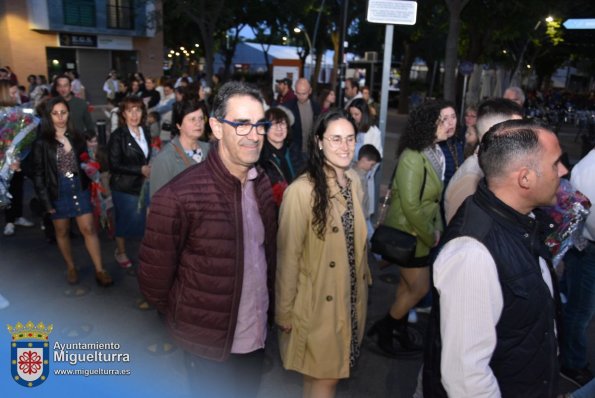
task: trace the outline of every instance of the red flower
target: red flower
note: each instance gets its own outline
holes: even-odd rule
[[[90,160],[90,156],[89,156],[88,152],[83,152],[82,154],[81,152],[80,158],[81,162],[88,162]]]
[[[272,187],[274,200],[277,206],[280,207],[283,197],[284,190],[286,189],[288,185],[285,181],[275,183]]]

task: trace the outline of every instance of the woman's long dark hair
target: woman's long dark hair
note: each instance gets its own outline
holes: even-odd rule
[[[314,128],[308,140],[308,145],[309,157],[305,167],[305,172],[314,187],[312,195],[313,197],[313,228],[318,238],[323,239],[326,231],[326,224],[329,207],[329,189],[327,181],[327,174],[336,172],[327,164],[324,152],[320,148],[323,136],[331,122],[342,119],[349,121],[353,127],[355,133],[357,129],[350,116],[344,110],[338,109],[333,109],[320,115],[316,121]]]
[[[357,124],[358,132],[366,132],[370,129],[371,125],[371,120],[370,116],[369,107],[365,100],[362,98],[356,98],[349,104],[349,108],[355,108],[359,110],[362,115],[360,123]]]
[[[70,109],[68,103],[65,99],[60,96],[56,97],[52,97],[46,101],[41,115],[40,130],[40,138],[53,145],[57,145],[58,143],[55,138],[56,134],[56,130],[52,121],[51,113],[57,104],[63,104],[70,113]],[[79,142],[85,139],[76,131],[73,126],[72,120],[69,113],[67,125],[67,133],[72,140],[75,140]]]
[[[422,151],[430,146],[434,143],[441,110],[449,107],[456,109],[452,102],[444,100],[433,100],[424,103],[410,112],[405,131],[401,136],[398,144],[397,157],[407,148],[417,151]]]

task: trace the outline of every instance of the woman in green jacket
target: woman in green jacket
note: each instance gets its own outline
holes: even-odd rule
[[[442,191],[445,163],[444,155],[437,144],[447,138],[449,120],[455,112],[450,103],[439,101],[432,101],[422,105],[410,113],[406,129],[399,142],[398,151],[399,160],[392,185],[392,201],[385,220],[385,224],[413,235],[417,237],[415,257],[409,264],[400,267],[400,276],[395,300],[386,316],[374,324],[368,335],[378,335],[378,347],[388,355],[394,356],[401,352],[421,350],[421,345],[412,341],[407,329],[408,312],[429,290],[429,255],[431,248],[437,246],[443,227],[439,206]],[[402,347],[399,352],[393,345],[393,335]]]

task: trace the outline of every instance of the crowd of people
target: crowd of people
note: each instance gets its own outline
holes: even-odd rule
[[[31,75],[28,93],[40,120],[31,155],[11,163],[13,200],[5,215],[4,235],[14,235],[16,226],[33,226],[22,214],[23,174],[31,177],[47,236],[55,240],[67,266],[66,281],[74,285],[80,280],[71,252],[70,229],[74,218],[93,264],[97,284],[104,287],[114,284],[100,250],[99,228],[103,225],[114,238],[114,261],[122,268],[133,267],[127,240],[141,239],[137,274],[146,309],[156,308],[184,354],[184,363],[196,396],[257,396],[264,365],[264,350],[271,323],[276,325],[283,367],[302,374],[304,397],[334,397],[338,381],[349,377],[362,352],[371,277],[369,258],[387,266],[391,259],[369,252],[378,205],[378,169],[385,152],[377,124],[378,106],[355,78],[345,80],[345,108],[337,108],[335,92],[323,89],[314,101],[309,80],[284,78],[276,81],[278,98],[265,102],[261,91],[245,83],[212,81],[211,86],[185,75],[174,81],[136,75],[121,81],[113,70],[102,86],[108,100],[106,145],[100,145],[84,97],[86,91],[75,72],[54,77],[51,87]],[[411,111],[398,145],[397,162],[388,193],[392,199],[382,224],[412,236],[416,244],[411,260],[398,264],[400,276],[393,303],[387,303],[387,313],[366,332],[389,357],[425,354],[417,393],[427,397],[454,396],[557,397],[558,373],[586,391],[595,385],[588,363],[586,333],[595,308],[595,215],[584,216],[565,259],[567,266],[561,284],[548,242],[560,226],[546,210],[560,203],[560,179],[568,174],[557,137],[549,127],[525,119],[518,88],[510,88],[503,98],[489,98],[465,109],[464,129],[459,129],[454,103],[430,99]],[[576,165],[570,181],[577,190],[595,202],[594,149]],[[0,79],[0,106],[18,108],[23,101],[13,74]],[[425,342],[407,326],[416,307],[431,307]]]

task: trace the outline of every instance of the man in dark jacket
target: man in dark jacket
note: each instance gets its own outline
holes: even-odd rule
[[[147,300],[163,313],[172,336],[185,351],[185,361],[194,395],[207,397],[256,396],[262,372],[267,325],[267,314],[274,299],[271,295],[275,269],[276,217],[270,182],[263,172],[255,167],[269,123],[265,120],[260,92],[242,83],[230,82],[221,87],[214,101],[213,116],[208,121],[217,140],[203,163],[185,170],[153,195],[146,232],[141,246],[139,280],[141,289]]]
[[[52,96],[61,96],[68,102],[69,108],[69,118],[72,122],[75,128],[79,133],[84,134],[88,131],[90,132],[96,130],[90,114],[88,110],[88,106],[86,101],[74,96],[72,92],[71,79],[66,75],[59,75],[54,81],[52,89]]]
[[[512,120],[492,126],[480,143],[479,163],[485,175],[474,195],[465,201],[451,222],[444,238],[445,244],[433,265],[434,303],[429,327],[424,364],[424,397],[450,397],[556,397],[558,373],[556,333],[559,329],[560,309],[556,276],[551,265],[551,255],[544,243],[544,236],[554,225],[541,222],[537,207],[555,205],[560,178],[568,171],[561,162],[562,151],[555,134],[543,127],[528,121]]]
[[[307,142],[314,125],[316,119],[320,113],[320,106],[310,98],[312,91],[311,86],[308,80],[304,78],[299,78],[296,84],[296,98],[284,104],[293,113],[295,122],[292,127],[291,148],[296,154],[302,155],[302,159],[307,158]]]

